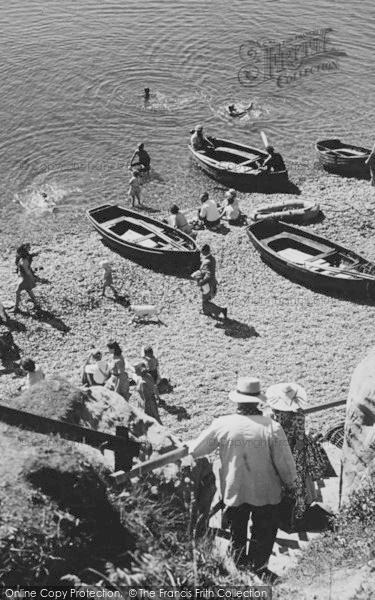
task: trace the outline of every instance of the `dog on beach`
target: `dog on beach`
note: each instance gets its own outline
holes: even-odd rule
[[[158,323],[161,323],[159,317],[162,307],[158,307],[155,305],[135,305],[131,304],[129,308],[133,315],[129,323],[137,322],[139,323],[143,321],[149,321],[152,317],[156,317]]]

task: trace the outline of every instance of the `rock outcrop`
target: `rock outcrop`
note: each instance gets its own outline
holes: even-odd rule
[[[375,347],[368,355],[356,368],[353,374],[349,391],[345,430],[345,437],[343,451],[343,499],[347,498],[350,493],[367,481],[375,482]]]

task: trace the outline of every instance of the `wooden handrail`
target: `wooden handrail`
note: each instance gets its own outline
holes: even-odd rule
[[[131,478],[140,476],[155,469],[170,463],[176,462],[188,454],[188,446],[182,446],[182,447],[159,456],[144,462],[136,466],[128,472],[120,470],[110,475],[117,485],[127,482]],[[307,408],[303,411],[305,414],[309,414],[328,409],[346,405],[346,401],[342,400],[333,401],[333,402],[312,406]]]
[[[341,406],[345,406],[347,402],[346,400],[338,400],[336,401],[335,401],[323,404],[317,405],[312,406],[305,409],[303,409],[304,414],[309,414],[336,407]]]
[[[128,435],[118,436],[87,428],[61,421],[52,419],[32,413],[15,409],[5,405],[0,405],[0,421],[13,426],[17,426],[29,431],[45,434],[56,434],[67,440],[79,442],[100,449],[104,447],[107,449],[116,451],[121,450],[122,452],[127,451],[129,455],[135,456],[139,453],[140,443],[134,440],[128,438]]]

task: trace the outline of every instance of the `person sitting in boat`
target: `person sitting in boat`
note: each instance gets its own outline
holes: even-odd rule
[[[237,203],[235,205],[235,197],[229,197],[227,200],[226,206],[222,209],[221,218],[228,221],[228,223],[232,225],[236,225],[240,224],[241,220],[241,213]]]
[[[204,224],[205,227],[209,229],[215,229],[219,228],[221,216],[219,210],[215,201],[209,198],[209,194],[205,191],[200,198],[201,203],[201,207],[198,213],[198,218],[200,222]]]
[[[134,153],[131,159],[130,164],[130,168],[139,167],[139,171],[146,173],[148,173],[150,169],[150,162],[151,160],[149,155],[144,148],[144,144],[140,143]]]
[[[242,110],[238,110],[236,106],[233,104],[232,104],[228,106],[228,110],[229,116],[234,117],[241,117],[251,110],[253,103],[252,101],[249,106],[245,109],[241,111]]]
[[[167,220],[167,223],[172,227],[190,235],[191,235],[192,231],[192,226],[188,222],[186,217],[180,210],[178,206],[175,204],[170,207],[170,215]]]
[[[262,166],[262,170],[266,170],[269,172],[278,172],[285,171],[286,167],[283,159],[281,154],[275,152],[273,146],[266,146],[266,150],[268,153],[268,157],[264,161]]]
[[[210,140],[205,137],[203,133],[203,125],[196,125],[194,131],[193,135],[191,137],[191,145],[195,151],[199,151],[206,152],[214,149],[214,146]]]

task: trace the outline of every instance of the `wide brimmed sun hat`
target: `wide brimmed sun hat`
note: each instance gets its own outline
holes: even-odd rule
[[[296,383],[291,382],[289,383],[283,383],[271,385],[266,391],[267,405],[274,410],[289,412],[296,412],[307,405],[307,393],[303,387]]]
[[[195,126],[195,130],[196,132],[204,130],[203,129],[203,125],[198,124],[198,125]]]
[[[260,379],[253,377],[239,377],[237,383],[237,389],[230,392],[229,394],[229,398],[232,402],[239,403],[253,403],[257,404],[260,402],[266,402],[266,396],[261,392]]]

